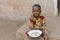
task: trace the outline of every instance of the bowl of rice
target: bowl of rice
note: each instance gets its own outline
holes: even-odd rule
[[[42,33],[42,31],[40,30],[30,30],[28,33],[29,36],[32,37],[40,37]]]

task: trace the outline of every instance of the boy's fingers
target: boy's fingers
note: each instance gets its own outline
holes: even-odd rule
[[[28,31],[27,31],[24,33],[28,36],[29,36],[28,33]]]

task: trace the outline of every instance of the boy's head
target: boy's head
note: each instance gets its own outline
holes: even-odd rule
[[[32,8],[32,13],[35,14],[33,15],[37,17],[37,15],[38,17],[41,12],[41,6],[38,4],[34,4]]]

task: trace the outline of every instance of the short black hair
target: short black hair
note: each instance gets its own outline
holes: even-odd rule
[[[38,4],[34,4],[32,8],[34,8],[36,5],[41,11],[41,6]]]

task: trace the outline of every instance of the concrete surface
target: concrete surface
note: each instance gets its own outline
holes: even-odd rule
[[[53,0],[48,1],[50,0],[0,0],[0,18],[6,19],[9,20],[13,20],[14,22],[14,20],[18,21],[22,19],[19,19],[22,17],[24,21],[25,17],[26,19],[28,15],[28,17],[31,15],[32,9],[31,9],[34,3],[35,4],[40,4],[42,9],[42,13],[47,16],[55,15],[54,14],[54,4]],[[48,12],[49,12],[49,13],[48,14]]]

